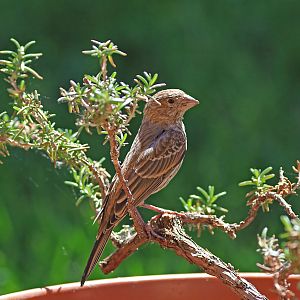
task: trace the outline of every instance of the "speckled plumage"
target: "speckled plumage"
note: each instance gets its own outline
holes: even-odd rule
[[[150,195],[156,193],[167,185],[171,179],[175,176],[181,165],[187,148],[187,143],[184,125],[182,121],[182,117],[187,110],[196,105],[198,101],[189,96],[180,90],[176,89],[168,89],[157,93],[149,100],[144,109],[144,116],[140,128],[130,149],[122,165],[122,173],[133,196],[135,205],[138,206],[144,202]],[[127,215],[127,198],[116,175],[113,179],[106,197],[103,202],[102,212],[100,216],[101,220],[96,240],[81,280],[81,285],[83,285],[97,263],[111,234],[113,228]]]

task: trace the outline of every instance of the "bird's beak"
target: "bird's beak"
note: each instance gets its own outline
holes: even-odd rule
[[[199,104],[199,101],[188,95],[186,95],[185,99],[184,97],[183,105],[184,105],[186,110],[187,110]]]

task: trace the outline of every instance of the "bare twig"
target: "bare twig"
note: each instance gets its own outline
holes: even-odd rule
[[[293,169],[294,171],[297,175],[297,181],[294,185],[292,189],[295,193],[296,191],[296,190],[300,188],[300,162],[298,159],[297,162],[297,166],[293,166]]]
[[[225,232],[227,234],[232,238],[236,238],[236,233],[238,226],[237,224],[231,224],[224,222],[222,218],[218,218],[217,216],[213,215],[204,215],[193,213],[186,213],[184,214],[183,214],[181,219],[184,225],[185,224],[195,224],[208,225],[212,227],[213,228],[218,228]]]
[[[33,144],[28,143],[24,143],[18,142],[10,138],[3,135],[1,136],[0,137],[0,142],[3,142],[13,147],[16,147],[21,148],[25,150],[29,150],[32,146],[33,148]]]
[[[130,216],[131,216],[136,230],[140,236],[144,236],[145,234],[145,224],[142,218],[134,205],[134,200],[131,192],[127,185],[126,181],[122,173],[122,170],[119,161],[119,152],[115,136],[115,129],[109,124],[107,124],[107,128],[106,129],[108,133],[110,145],[110,153],[111,159],[115,169],[116,173],[124,191],[127,197],[127,201],[128,209]]]
[[[256,217],[258,211],[261,206],[264,202],[269,200],[271,199],[278,202],[280,206],[282,206],[285,210],[288,215],[293,219],[298,217],[298,215],[294,213],[294,212],[291,207],[291,205],[287,203],[283,197],[283,196],[276,192],[268,191],[270,192],[263,193],[257,196],[256,198],[252,199],[250,204],[251,206],[248,212],[248,216],[243,220],[236,226],[236,231],[239,231],[250,225],[254,220]],[[288,194],[284,196],[288,196],[290,194]]]
[[[293,273],[293,269],[292,264],[288,263],[284,264],[283,264],[281,268],[273,275],[274,281],[274,285],[279,296],[281,300],[288,300],[295,299],[295,294],[288,288],[290,288],[290,284],[288,281],[288,277]]]
[[[135,114],[137,110],[138,106],[137,102],[135,102],[133,101],[128,110],[128,116],[126,120],[124,125],[126,126],[124,127],[128,126],[131,121],[135,116]]]
[[[100,173],[99,170],[97,170],[95,166],[91,164],[88,164],[89,169],[93,174],[100,188],[101,195],[102,201],[105,197],[107,192],[107,187],[103,179],[103,178]]]
[[[261,204],[257,201],[254,205],[252,205],[248,212],[248,216],[238,224],[237,223],[236,231],[239,231],[245,228],[251,224],[253,222],[256,217],[256,216]]]
[[[274,200],[278,202],[280,206],[282,206],[285,210],[288,216],[289,215],[292,219],[297,218],[298,218],[298,215],[295,214],[292,209],[290,204],[288,204],[282,196],[274,192],[267,192],[265,195],[266,198],[269,198]]]

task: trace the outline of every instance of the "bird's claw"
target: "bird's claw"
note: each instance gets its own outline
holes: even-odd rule
[[[148,239],[152,240],[150,239],[154,237],[155,238],[157,238],[163,240],[163,237],[156,232],[155,231],[151,225],[147,223],[146,223],[144,227],[145,232],[148,237]]]

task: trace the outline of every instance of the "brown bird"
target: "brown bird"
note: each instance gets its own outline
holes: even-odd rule
[[[150,195],[155,193],[165,187],[178,171],[182,163],[187,147],[187,142],[185,130],[182,120],[185,112],[199,103],[199,102],[179,89],[167,89],[159,92],[149,99],[144,109],[144,115],[140,128],[128,153],[122,165],[122,173],[133,196],[135,206],[141,205]],[[125,217],[128,212],[126,195],[116,175],[113,179],[106,197],[103,202],[102,209],[100,216],[101,220],[95,243],[89,258],[81,280],[81,286],[83,285],[97,263],[112,232],[115,226]]]

